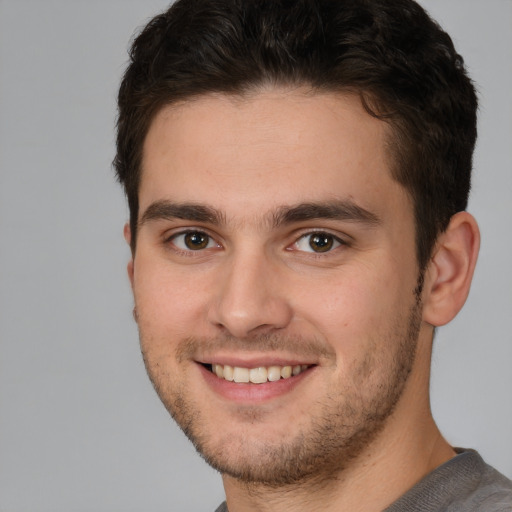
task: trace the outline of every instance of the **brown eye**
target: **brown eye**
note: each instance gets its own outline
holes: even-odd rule
[[[205,233],[197,232],[189,232],[184,237],[184,242],[187,248],[191,250],[198,250],[203,249],[207,247],[209,243],[209,237]]]
[[[343,241],[331,234],[326,232],[312,232],[314,233],[309,233],[302,236],[295,242],[294,247],[297,250],[312,253],[326,253],[342,245]]]
[[[331,235],[323,233],[311,235],[309,240],[309,244],[312,250],[316,252],[327,252],[333,247],[334,243],[334,237]]]
[[[201,251],[199,250],[214,248],[219,246],[212,237],[205,233],[200,231],[188,231],[174,235],[170,240],[175,247],[183,251]]]

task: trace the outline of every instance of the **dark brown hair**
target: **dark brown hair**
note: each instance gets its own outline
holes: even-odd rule
[[[390,145],[393,162],[392,176],[407,189],[414,202],[417,252],[420,268],[424,268],[429,259],[437,237],[447,226],[452,215],[466,208],[470,185],[473,151],[476,138],[476,120],[477,100],[474,88],[464,69],[463,60],[457,53],[450,38],[413,0],[178,0],[165,12],[152,19],[134,41],[130,53],[130,62],[122,81],[118,97],[117,150],[114,165],[128,198],[132,236],[132,250],[135,250],[143,143],[154,116],[165,105],[212,92],[239,94],[267,85],[306,86],[315,91],[348,91],[358,93],[368,113],[390,124],[392,135]]]

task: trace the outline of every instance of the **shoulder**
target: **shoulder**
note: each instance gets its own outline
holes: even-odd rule
[[[228,512],[227,506],[226,502],[224,502],[214,511],[217,512]]]
[[[471,505],[475,511],[489,512],[512,512],[512,481],[507,478],[496,470],[482,461],[483,465],[479,483],[471,495],[468,496],[468,505]]]
[[[469,512],[512,512],[512,481],[484,462],[478,453],[474,450],[456,449],[457,455],[425,477],[404,495],[387,509],[386,512]]]

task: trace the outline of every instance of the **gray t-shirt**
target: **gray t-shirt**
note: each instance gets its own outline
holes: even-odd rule
[[[472,450],[455,449],[459,454],[445,463],[426,476],[422,480],[382,512],[512,512],[512,482],[493,468],[485,463],[478,453]],[[216,512],[229,512],[224,502],[217,508]]]

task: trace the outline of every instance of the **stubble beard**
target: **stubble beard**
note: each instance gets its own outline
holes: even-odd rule
[[[351,387],[340,385],[325,397],[318,408],[322,412],[310,418],[292,438],[285,436],[274,444],[263,443],[250,437],[250,423],[259,421],[257,407],[246,412],[247,436],[228,436],[214,446],[211,442],[209,432],[216,427],[208,423],[208,418],[201,414],[200,407],[191,401],[184,386],[178,382],[170,387],[164,373],[155,370],[143,350],[144,362],[154,387],[168,411],[208,464],[221,473],[249,485],[255,484],[275,488],[308,483],[320,485],[338,477],[348,465],[366,449],[384,428],[402,394],[409,375],[414,364],[421,322],[422,304],[417,293],[416,300],[406,316],[398,317],[389,332],[372,343],[374,350],[369,351],[364,359],[351,369]],[[277,337],[266,342],[277,347],[281,342]],[[393,351],[392,356],[384,355],[386,348]],[[191,340],[185,341],[190,348]]]

